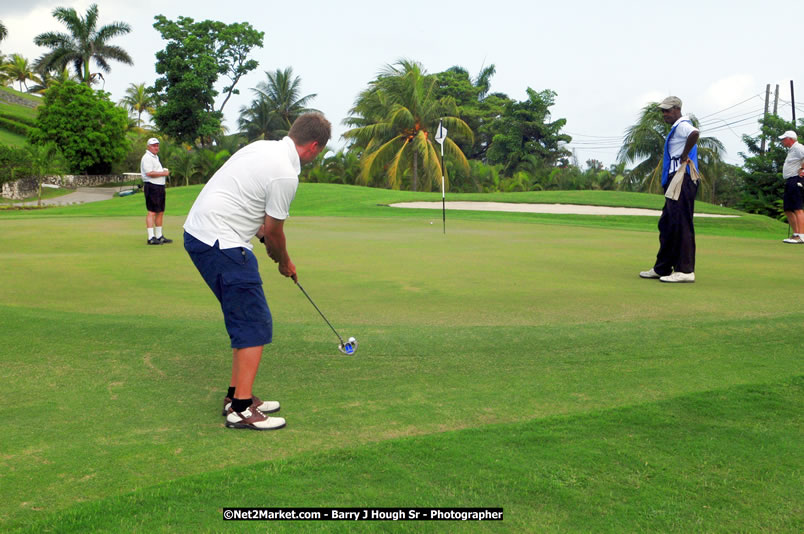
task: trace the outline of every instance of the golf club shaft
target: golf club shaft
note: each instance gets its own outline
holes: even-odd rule
[[[296,281],[296,284],[303,293],[311,303],[328,325],[336,335],[343,346],[344,342],[341,337],[324,315],[321,311],[316,305],[298,281]]]

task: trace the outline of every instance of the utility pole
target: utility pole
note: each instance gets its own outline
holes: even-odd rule
[[[796,116],[795,115],[796,108],[795,107],[794,89],[794,85],[793,80],[790,80],[791,99],[792,109],[792,113],[793,125],[795,129]]]
[[[778,111],[779,91],[779,86],[780,85],[776,84],[774,101],[773,114],[774,116],[778,116],[777,109]]]
[[[767,119],[769,104],[770,84],[766,84],[766,89],[764,111],[763,119],[765,120]],[[764,127],[761,142],[761,153],[764,154],[766,147],[766,139],[764,131]]]

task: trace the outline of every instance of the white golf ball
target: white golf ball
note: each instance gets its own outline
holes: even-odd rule
[[[353,337],[350,337],[348,340],[349,343],[355,343],[356,341],[357,340]]]

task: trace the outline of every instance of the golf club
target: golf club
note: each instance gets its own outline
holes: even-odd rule
[[[332,325],[327,319],[311,298],[298,281],[295,281],[296,284],[332,330],[338,338],[340,342],[338,348],[343,354],[351,355],[355,352],[358,344],[355,338],[351,337],[345,342]]]

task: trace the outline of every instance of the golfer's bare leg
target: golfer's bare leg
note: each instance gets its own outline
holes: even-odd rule
[[[155,224],[156,215],[158,215],[154,212],[148,211],[146,217],[146,227],[149,228],[154,228]]]
[[[794,231],[800,234],[804,233],[804,210],[797,210],[792,214],[796,222],[796,226],[794,227]]]
[[[795,213],[790,211],[786,211],[784,212],[787,218],[789,225],[792,230],[793,234],[798,232],[797,227],[797,219]]]
[[[235,387],[235,398],[240,399],[247,399],[253,397],[252,388],[262,356],[263,346],[252,347],[237,349],[233,349],[233,361],[231,386]]]
[[[157,227],[162,227],[163,225],[163,216],[164,212],[157,212],[159,213],[155,213],[155,224],[153,224]]]

